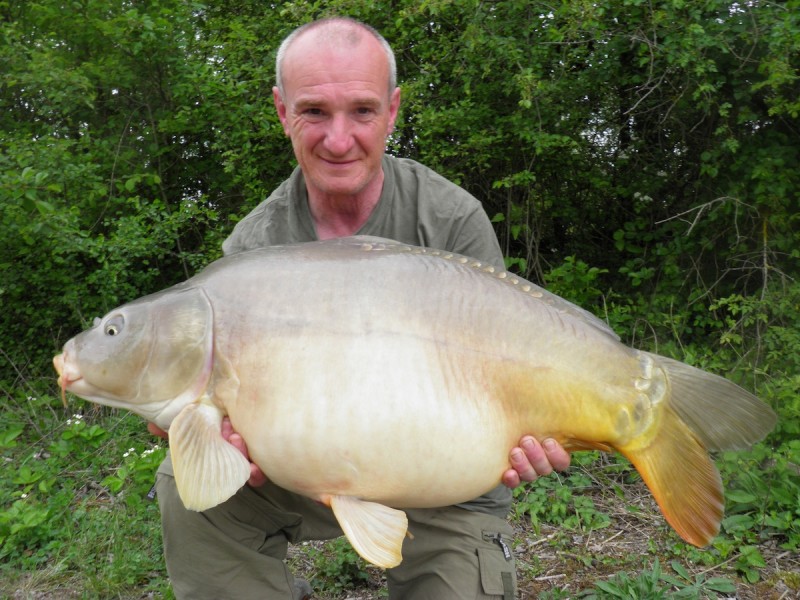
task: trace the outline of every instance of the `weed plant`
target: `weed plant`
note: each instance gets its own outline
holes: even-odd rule
[[[671,566],[674,573],[662,572],[660,562],[656,559],[652,568],[633,576],[625,572],[619,573],[609,580],[597,582],[593,589],[585,591],[580,597],[589,600],[666,600],[670,599],[697,600],[708,598],[717,598],[718,593],[728,598],[728,594],[735,593],[736,587],[731,580],[724,578],[706,578],[702,575],[693,577],[679,562],[673,561]]]

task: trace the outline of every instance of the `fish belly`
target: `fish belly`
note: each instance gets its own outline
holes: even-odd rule
[[[555,364],[535,365],[515,357],[472,352],[418,336],[375,333],[346,337],[338,335],[288,336],[265,346],[258,355],[245,362],[251,365],[242,376],[238,401],[228,409],[235,428],[244,436],[252,457],[270,479],[287,489],[316,498],[326,495],[349,495],[398,507],[428,507],[449,505],[474,498],[497,485],[508,464],[508,453],[524,434],[551,436],[566,444],[576,440],[610,443],[618,436],[617,427],[630,428],[619,416],[628,412],[616,399],[602,403],[590,388],[594,382],[591,374],[582,382],[566,376]]]
[[[253,401],[238,404],[229,412],[235,429],[243,435],[252,457],[270,479],[287,489],[317,498],[323,495],[350,495],[399,507],[443,506],[474,498],[496,485],[508,463],[507,458],[516,429],[503,413],[502,408],[474,378],[459,377],[464,373],[441,368],[437,352],[418,340],[388,340],[378,335],[368,339],[315,341],[312,353],[302,341],[285,341],[279,350],[270,353],[271,365],[260,385],[243,384],[239,395]]]

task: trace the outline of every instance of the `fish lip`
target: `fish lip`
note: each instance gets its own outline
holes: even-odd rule
[[[55,369],[59,376],[59,383],[60,381],[62,372],[63,372],[65,360],[64,353],[56,355],[53,359],[53,364]]]
[[[58,378],[57,382],[61,393],[62,404],[67,408],[66,391],[75,383],[83,379],[82,375],[75,369],[70,367],[67,363],[68,361],[67,352],[65,351],[53,358],[53,365],[58,374]]]
[[[58,376],[58,384],[64,386],[68,386],[84,378],[75,364],[70,364],[68,351],[65,351],[57,355],[53,359],[53,364]]]
[[[76,382],[80,381],[84,378],[79,375],[76,377],[71,377],[67,373],[58,377],[58,385],[64,388],[67,388]]]

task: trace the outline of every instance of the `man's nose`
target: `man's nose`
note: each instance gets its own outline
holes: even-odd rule
[[[325,140],[325,147],[332,155],[341,156],[345,155],[351,148],[353,140],[352,124],[345,114],[335,114],[330,120],[326,133]]]

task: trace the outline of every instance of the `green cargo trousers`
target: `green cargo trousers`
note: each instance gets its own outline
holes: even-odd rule
[[[178,496],[169,454],[158,470],[156,486],[162,521],[164,548],[168,573],[177,599],[197,600],[293,600],[294,577],[284,562],[289,543],[340,537],[342,532],[329,508],[269,483],[259,488],[246,486],[225,503],[201,513],[186,510]],[[403,548],[403,563],[386,573],[390,600],[427,600],[512,599],[516,598],[516,573],[511,547],[512,529],[501,517],[455,507],[407,510],[410,536],[406,538]]]

